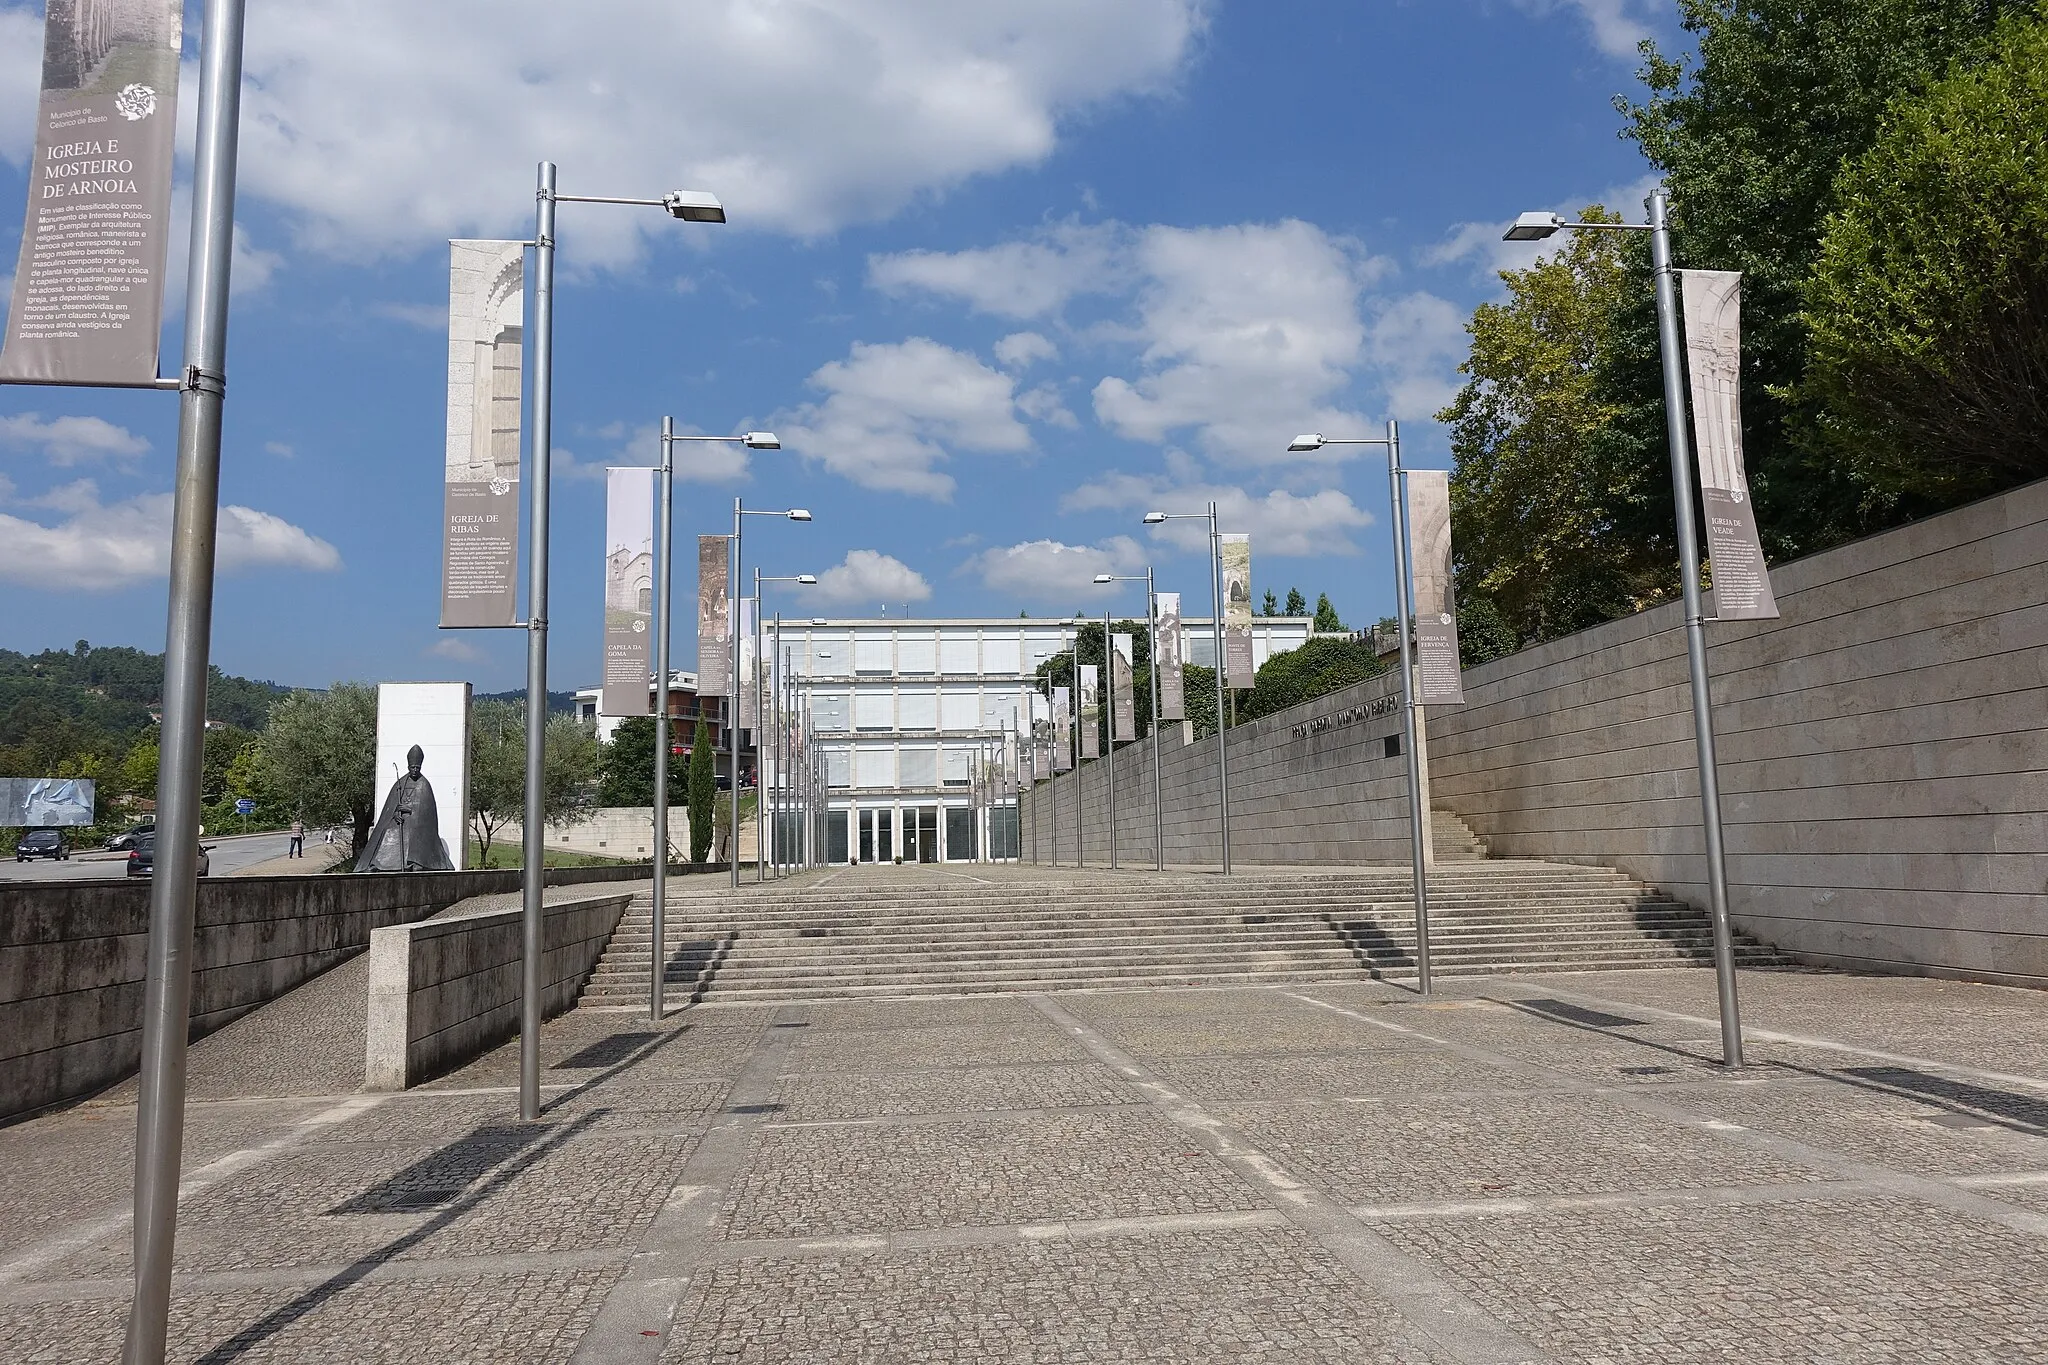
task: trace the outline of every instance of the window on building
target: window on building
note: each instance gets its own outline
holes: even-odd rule
[[[933,633],[912,631],[898,632],[896,643],[896,664],[898,673],[906,675],[929,675],[937,672],[937,639]]]
[[[898,725],[902,731],[938,729],[938,698],[936,692],[925,690],[905,690],[900,693],[898,699]]]
[[[851,786],[852,751],[842,748],[826,749],[826,769],[828,786],[838,789],[843,789]]]
[[[890,788],[896,786],[896,751],[889,748],[870,748],[857,751],[857,785],[862,788]]]
[[[814,727],[821,733],[841,733],[852,729],[850,698],[845,694],[814,694],[812,698],[812,714]]]
[[[981,671],[985,676],[1002,677],[1014,677],[1022,673],[1020,643],[1016,634],[985,634],[982,643],[982,662]]]
[[[854,668],[857,673],[863,675],[886,675],[895,671],[893,638],[886,633],[876,634],[865,634],[857,638],[854,644]]]
[[[941,695],[941,728],[949,732],[970,731],[979,728],[981,723],[980,695],[975,691],[955,689]]]
[[[900,769],[900,786],[907,788],[930,788],[938,786],[938,751],[934,749],[904,749],[899,753]]]
[[[865,732],[890,731],[896,728],[893,693],[886,688],[858,693],[854,699],[854,729]]]
[[[949,787],[964,787],[970,784],[974,750],[961,747],[948,747],[943,754],[943,783]]]
[[[979,673],[981,668],[979,644],[973,633],[949,632],[940,640],[940,671],[947,675],[971,675]]]

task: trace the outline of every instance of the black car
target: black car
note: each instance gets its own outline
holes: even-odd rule
[[[17,842],[16,858],[19,863],[35,858],[49,858],[53,860],[68,860],[71,854],[59,829],[31,829],[22,834]]]
[[[129,852],[125,874],[130,877],[147,877],[153,875],[154,831],[140,838],[135,848]],[[210,874],[210,848],[203,845],[198,849],[198,875],[202,877]]]
[[[108,840],[107,848],[112,851],[131,850],[139,846],[141,840],[154,834],[154,824],[142,824],[121,832]]]

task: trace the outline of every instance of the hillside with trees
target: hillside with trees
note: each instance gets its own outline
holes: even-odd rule
[[[1679,0],[1697,55],[1673,58],[1645,44],[1640,99],[1617,98],[1623,128],[1669,186],[1677,266],[1743,273],[1743,438],[1761,534],[1773,562],[1804,556],[2048,474],[2048,434],[2041,383],[2048,370],[2048,155],[2041,134],[2048,105],[2048,17],[2018,0]],[[1528,270],[1502,272],[1508,298],[1474,313],[1466,385],[1440,417],[1451,428],[1459,603],[1468,665],[1670,599],[1678,588],[1659,355],[1647,242],[1638,234],[1569,234]],[[1586,217],[1641,217],[1632,205],[1588,206]]]

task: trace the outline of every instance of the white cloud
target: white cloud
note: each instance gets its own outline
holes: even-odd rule
[[[1031,449],[1030,433],[1018,419],[1013,379],[970,356],[919,336],[894,344],[853,343],[848,359],[825,364],[808,381],[829,396],[777,420],[785,446],[862,486],[948,499],[956,485],[952,477],[934,468],[957,450],[981,453],[1021,453]]]
[[[0,417],[0,448],[39,453],[56,466],[68,466],[98,459],[131,459],[145,454],[151,448],[149,440],[98,417],[60,416],[46,421],[36,412]]]
[[[97,489],[88,480],[47,493],[33,503],[70,514],[53,526],[0,512],[0,581],[69,589],[102,590],[167,577],[173,500],[170,494],[146,494],[108,505],[99,504]],[[339,570],[342,561],[334,546],[271,514],[236,504],[220,507],[217,567],[224,574],[261,569]]]
[[[1031,331],[1022,331],[1005,336],[997,341],[993,348],[995,359],[1006,369],[1019,370],[1028,368],[1035,363],[1055,359],[1059,353],[1057,346],[1041,334]]]
[[[1188,512],[1206,509],[1207,502],[1217,501],[1221,529],[1229,533],[1250,533],[1255,556],[1308,557],[1356,554],[1359,549],[1351,534],[1371,526],[1375,519],[1339,489],[1325,489],[1302,495],[1277,488],[1259,497],[1238,486],[1194,484],[1183,479],[1112,472],[1067,494],[1060,507],[1067,512],[1110,511],[1125,513],[1135,523],[1148,511]],[[1206,520],[1172,520],[1148,529],[1153,536],[1186,551],[1207,552],[1208,526]]]
[[[1622,58],[1634,57],[1640,42],[1651,35],[1647,13],[1651,8],[1650,0],[1511,0],[1519,9],[1541,16],[1563,10],[1576,11],[1587,25],[1597,48],[1606,55]]]
[[[1136,248],[1136,262],[1145,279],[1139,299],[1142,368],[1136,378],[1105,377],[1094,389],[1095,414],[1104,425],[1131,439],[1162,443],[1180,432],[1192,432],[1207,454],[1235,461],[1282,461],[1288,437],[1303,429],[1356,430],[1367,419],[1332,402],[1360,361],[1366,333],[1358,311],[1362,290],[1387,267],[1352,243],[1296,219],[1275,223],[1194,229],[1146,228]]]
[[[368,311],[375,316],[433,332],[445,332],[448,327],[448,309],[446,304],[431,304],[382,301],[371,304]]]
[[[481,650],[455,636],[443,636],[421,651],[427,655],[467,663],[478,662],[487,657]]]
[[[1097,573],[1126,574],[1142,570],[1146,559],[1140,546],[1131,536],[1115,536],[1093,546],[1071,545],[1047,539],[991,548],[972,557],[961,566],[962,571],[977,575],[988,589],[1031,602],[1072,602],[1077,594],[1096,596],[1114,591],[1116,585],[1097,585],[1092,581]]]
[[[869,258],[869,284],[893,296],[918,291],[965,302],[975,311],[1016,318],[1053,316],[1078,294],[1106,292],[1118,288],[1129,247],[1129,230],[1118,224],[1086,225],[1068,221],[1042,229],[1030,239],[952,253],[919,251]]]
[[[296,454],[295,448],[291,444],[280,441],[268,441],[263,448],[266,453],[284,459],[295,458]]]
[[[1466,313],[1444,300],[1428,293],[1415,293],[1390,301],[1378,310],[1368,333],[1368,355],[1381,374],[1391,414],[1400,420],[1427,421],[1454,398],[1458,386],[1455,368],[1467,353]]]
[[[841,563],[819,575],[819,584],[795,588],[807,604],[874,609],[881,606],[928,600],[933,593],[927,579],[896,558],[867,548],[850,551]]]
[[[1210,0],[811,0],[801,4],[676,5],[669,0],[612,0],[596,23],[589,7],[536,0],[363,0],[347,6],[281,6],[249,30],[241,176],[246,192],[292,210],[305,243],[341,255],[415,251],[448,236],[507,233],[529,222],[534,163],[543,155],[560,161],[564,193],[648,194],[683,185],[716,191],[737,223],[808,235],[891,215],[907,203],[979,175],[1040,163],[1057,147],[1061,123],[1109,99],[1169,88],[1194,52]],[[564,213],[563,241],[588,260],[629,256],[639,238],[675,230],[659,213],[579,207]],[[393,98],[364,99],[364,90],[398,92]]]
[[[32,152],[41,77],[41,60],[43,49],[43,20],[38,7],[0,8],[0,159],[15,165],[26,165]]]
[[[1038,422],[1067,429],[1079,429],[1079,420],[1066,408],[1056,385],[1047,382],[1018,396],[1017,409]]]

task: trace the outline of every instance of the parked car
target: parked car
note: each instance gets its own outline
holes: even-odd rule
[[[151,832],[139,840],[135,848],[129,852],[125,875],[132,877],[147,877],[153,875],[155,833]],[[201,845],[198,851],[198,875],[204,877],[210,874],[210,846]]]
[[[141,839],[154,834],[154,824],[140,824],[113,836],[108,840],[107,847],[110,851],[118,851],[131,850],[137,847]]]
[[[34,858],[48,858],[54,860],[68,860],[71,852],[66,845],[61,831],[54,828],[28,830],[21,835],[17,843],[16,858],[18,862],[25,862]]]

